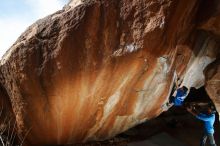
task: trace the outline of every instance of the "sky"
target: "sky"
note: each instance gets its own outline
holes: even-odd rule
[[[44,17],[57,11],[58,10],[62,9],[63,6],[68,3],[69,0],[0,0],[1,4],[0,5],[0,58],[2,57],[4,53],[8,50],[17,39],[27,28],[29,26],[39,19]]]

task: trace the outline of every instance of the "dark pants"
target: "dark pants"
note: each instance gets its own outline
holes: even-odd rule
[[[173,96],[171,96],[169,100],[169,103],[174,103],[175,97]]]
[[[213,134],[204,134],[201,140],[200,146],[205,146],[207,138],[208,138],[211,145],[212,146],[217,146],[215,143],[214,137]]]

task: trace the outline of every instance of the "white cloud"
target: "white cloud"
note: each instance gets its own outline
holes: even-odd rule
[[[16,40],[21,34],[21,33],[25,31],[28,26],[29,26],[37,20],[46,16],[60,9],[64,6],[64,4],[68,2],[68,0],[24,0],[25,3],[28,4],[29,8],[29,11],[27,12],[29,15],[28,17],[24,16],[20,13],[19,12],[16,14],[12,16],[8,16],[0,17],[0,59],[3,55]]]

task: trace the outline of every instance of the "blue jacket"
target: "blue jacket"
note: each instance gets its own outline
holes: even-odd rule
[[[177,89],[177,93],[174,99],[174,105],[177,106],[182,106],[185,98],[187,94],[188,93],[186,93],[182,90],[181,89]]]
[[[204,128],[206,133],[209,134],[213,134],[214,132],[214,125],[213,127],[215,120],[215,114],[213,113],[209,115],[205,114],[201,114],[203,113],[200,114],[195,117],[203,121],[204,121]]]

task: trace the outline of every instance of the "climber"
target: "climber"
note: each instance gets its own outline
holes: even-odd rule
[[[170,102],[168,103],[173,104],[175,105],[173,106],[182,106],[185,99],[187,95],[188,88],[184,86],[183,86],[179,88],[178,88],[176,92],[176,95],[175,96],[171,96]]]
[[[204,134],[201,140],[200,146],[205,146],[207,138],[209,138],[209,139],[211,146],[218,146],[215,144],[214,135],[213,137],[214,133],[214,125],[213,127],[215,120],[215,111],[210,107],[207,108],[207,112],[205,113],[198,113],[195,108],[194,110],[192,107],[187,107],[187,109],[192,115],[196,116],[196,118],[203,121],[204,123]]]
[[[184,101],[187,96],[187,94],[188,88],[185,86],[181,86],[183,87],[178,88],[174,94],[170,99],[169,102],[164,105],[163,105],[162,109],[163,107],[164,111],[167,111],[170,107],[174,105],[175,106],[183,106]]]

